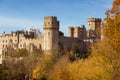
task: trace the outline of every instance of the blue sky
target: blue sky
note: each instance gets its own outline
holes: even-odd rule
[[[100,18],[104,19],[106,10],[111,8],[113,0],[0,0],[0,34],[4,31],[8,33],[12,31],[26,29],[31,28],[29,27],[39,28],[42,33],[43,33],[43,20],[44,16],[57,16],[59,21],[60,21],[60,30],[63,31],[67,36],[68,30],[68,26],[78,26],[84,24],[86,27],[87,29],[87,18],[96,17],[96,18]]]

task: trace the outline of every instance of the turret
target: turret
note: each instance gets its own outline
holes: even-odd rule
[[[98,28],[101,27],[101,19],[99,18],[88,18],[88,29],[87,36],[95,39],[98,38],[100,38],[101,35],[97,36],[96,31],[97,33]]]
[[[99,18],[88,18],[88,30],[95,30],[99,27],[101,26],[101,19]]]

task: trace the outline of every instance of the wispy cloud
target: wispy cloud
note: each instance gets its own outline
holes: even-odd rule
[[[38,20],[33,20],[20,18],[6,17],[0,16],[0,26],[12,26],[25,28],[32,27],[32,26],[35,27],[42,27],[42,21]]]
[[[97,4],[100,8],[100,6],[106,9],[110,9],[112,6],[112,4],[113,0],[96,0],[98,4]]]

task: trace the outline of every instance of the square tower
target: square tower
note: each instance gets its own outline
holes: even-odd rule
[[[88,37],[96,39],[101,37],[101,35],[97,36],[98,27],[99,29],[101,26],[101,19],[99,18],[88,18],[88,30],[87,35]]]

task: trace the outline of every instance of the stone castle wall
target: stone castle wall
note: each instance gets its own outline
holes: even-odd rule
[[[57,17],[53,16],[46,16],[48,17],[44,17],[44,25],[43,27],[44,31],[44,35],[38,38],[34,38],[33,34],[32,37],[28,35],[25,35],[24,32],[20,31],[10,33],[12,34],[7,34],[3,33],[0,37],[0,49],[2,50],[6,50],[10,47],[14,48],[15,49],[19,49],[24,48],[32,50],[30,51],[34,50],[29,47],[30,45],[33,48],[41,49],[45,51],[50,50],[52,50],[55,45],[57,44],[61,44],[63,46],[64,50],[70,50],[72,45],[73,44],[77,44],[78,48],[79,46],[80,51],[85,51],[87,47],[88,47],[90,43],[94,42],[97,37],[93,35],[96,35],[95,30],[96,32],[96,28],[98,28],[101,24],[101,19],[97,18],[89,18],[88,21],[88,32],[86,29],[84,25],[80,26],[70,26],[68,29],[68,33],[69,33],[68,37],[62,36],[64,35],[60,36],[60,32],[59,30],[60,26],[59,25],[59,20],[58,22]],[[1,52],[0,54],[2,54]]]
[[[59,40],[59,41],[63,46],[64,50],[70,50],[72,45],[75,44],[77,45],[80,51],[82,51],[86,50],[86,43],[82,40],[77,38],[69,37],[61,37]]]

